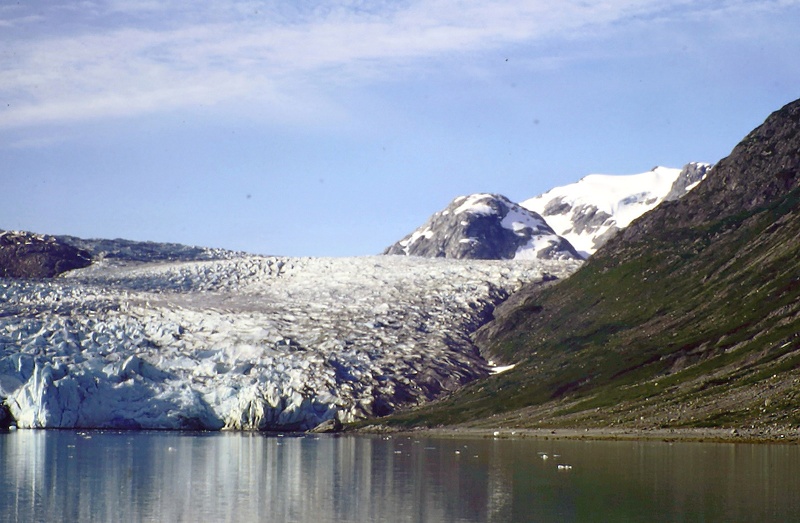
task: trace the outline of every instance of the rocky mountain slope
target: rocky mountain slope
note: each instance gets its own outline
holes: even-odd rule
[[[91,262],[91,254],[84,250],[70,245],[54,237],[18,231],[0,231],[0,278],[6,277],[13,278],[50,278],[67,271],[88,266]]]
[[[465,259],[535,259],[578,260],[582,259],[569,242],[557,235],[537,213],[523,208],[501,195],[484,194],[457,197],[446,209],[436,213],[422,226],[385,250],[384,254]]]
[[[476,341],[487,356],[515,366],[513,370],[470,385],[448,399],[394,419],[400,425],[463,424],[520,427],[752,427],[767,432],[800,427],[800,153],[800,99],[773,113],[714,167],[698,187],[679,200],[667,202],[638,219],[599,250],[570,278],[546,287],[526,287],[495,310],[495,319],[477,332]]]
[[[636,218],[658,206],[663,201],[670,201],[680,198],[699,183],[706,176],[711,164],[691,163],[680,169],[657,167],[646,173],[630,175],[588,175],[575,183],[555,188],[543,194],[519,203],[522,207],[535,212],[544,218],[557,234],[565,238],[586,258],[593,253],[620,230],[626,227]]]
[[[148,261],[101,257],[92,266],[49,280],[0,278],[0,405],[0,424],[14,422],[20,427],[293,430],[306,430],[325,422],[345,422],[389,413],[398,408],[421,404],[492,372],[495,368],[480,355],[469,335],[487,320],[494,306],[525,283],[567,276],[580,264],[542,260],[518,261],[469,261],[395,257],[304,259],[232,255],[227,259],[200,261]],[[148,245],[147,257],[163,260],[175,254],[173,247],[159,253],[156,245]]]
[[[198,261],[230,259],[243,254],[223,249],[192,246],[173,243],[169,243],[134,241],[122,239],[84,239],[72,236],[55,236],[57,240],[65,244],[89,253],[93,259],[109,261],[116,260],[123,262],[155,262],[178,261]]]
[[[0,231],[0,277],[17,278],[51,278],[71,270],[87,267],[95,260],[103,260],[107,262],[117,261],[123,264],[136,262],[194,261],[230,259],[242,255],[228,250],[189,246],[171,243],[144,242],[119,239],[84,239],[72,236],[54,236],[38,234],[25,231]]]

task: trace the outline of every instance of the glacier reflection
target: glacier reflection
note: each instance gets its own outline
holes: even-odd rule
[[[18,430],[0,435],[0,521],[295,521],[302,522],[445,521],[673,521],[677,520],[776,521],[800,520],[800,475],[800,447],[775,445],[671,444],[656,442],[596,442],[447,438],[320,436],[277,437],[251,433],[94,432]]]
[[[370,437],[274,437],[245,433],[202,433],[194,434],[117,432],[21,431],[0,435],[0,449],[3,469],[0,505],[3,514],[13,520],[82,521],[356,521],[421,521],[486,521],[491,498],[491,511],[497,511],[496,502],[509,496],[497,491],[505,484],[494,476],[485,476],[485,457],[455,453],[456,443],[445,441],[424,445],[419,440]]]

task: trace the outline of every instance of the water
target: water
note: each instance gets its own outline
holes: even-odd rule
[[[643,442],[603,442],[385,437],[268,437],[260,434],[212,433],[29,431],[0,432],[0,521],[221,521],[332,522],[627,521],[800,521],[800,446],[764,445]]]

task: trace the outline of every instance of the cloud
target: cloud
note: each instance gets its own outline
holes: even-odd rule
[[[362,2],[357,0],[272,8],[259,2],[204,3],[114,0],[106,2],[54,5],[43,14],[14,10],[0,10],[0,25],[26,26],[26,31],[14,31],[0,57],[0,129],[131,115],[242,100],[261,106],[286,109],[293,96],[312,96],[333,83],[364,82],[379,77],[391,78],[398,68],[411,64],[554,38],[577,38],[610,30],[627,20],[670,17],[721,9],[742,10],[741,1],[708,4],[682,1],[594,0],[560,2],[497,0],[478,2],[439,0],[399,2]],[[754,3],[766,8],[786,7],[787,1]],[[297,99],[295,105],[301,107],[306,100]]]

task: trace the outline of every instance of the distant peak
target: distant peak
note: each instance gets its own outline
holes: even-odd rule
[[[583,258],[568,242],[556,234],[539,214],[524,208],[503,195],[487,193],[476,193],[471,195],[457,197],[444,209],[433,214],[427,222],[398,242],[386,249],[385,254],[466,259],[505,259],[522,258],[579,260]]]

